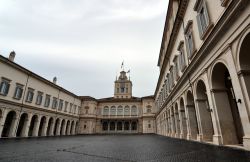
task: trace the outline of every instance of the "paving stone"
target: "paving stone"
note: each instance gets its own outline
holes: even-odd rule
[[[67,162],[71,161],[75,162],[79,161],[94,162],[163,162],[250,162],[250,152],[242,150],[216,146],[189,141],[171,138],[155,135],[92,135],[88,136],[50,137],[40,138],[18,139],[0,139],[0,161],[7,162],[17,161],[20,162],[37,162],[41,161],[56,162]]]

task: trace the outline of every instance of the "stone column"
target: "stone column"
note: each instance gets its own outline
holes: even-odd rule
[[[198,133],[199,133],[197,129],[198,129],[197,120],[196,114],[195,107],[194,105],[186,105],[187,119],[187,138],[188,140],[193,139],[195,139],[196,141],[197,137]]]
[[[56,120],[55,122],[55,118],[53,118],[53,122],[51,124],[49,132],[49,136],[54,136],[54,132],[55,124]]]
[[[47,133],[46,135],[48,127],[49,117],[46,117],[46,119],[44,123],[43,124],[41,135],[42,136],[47,136]]]
[[[16,137],[16,131],[18,126],[19,118],[16,116],[19,116],[17,113],[15,118],[13,118],[11,125],[10,132],[9,133],[9,137]]]
[[[75,124],[73,126],[73,130],[72,135],[75,135],[76,133],[76,126],[77,122],[75,120]]]
[[[21,137],[28,137],[29,127],[30,129],[30,124],[32,116],[32,114],[28,114],[28,118],[26,119],[23,128],[24,126],[22,133],[21,132]]]
[[[62,127],[62,134],[60,135],[65,135],[66,128],[67,124],[66,120],[65,123]]]
[[[174,116],[175,120],[175,128],[176,126],[175,131],[176,129],[175,136],[177,138],[179,138],[180,133],[179,130],[180,132],[179,128],[179,124],[178,113],[175,112]]]
[[[39,128],[40,126],[41,116],[38,116],[37,121],[35,121],[33,130],[32,135],[33,137],[37,137],[38,135]]]
[[[63,120],[59,119],[59,122],[56,129],[56,135],[59,136],[60,136],[61,125],[62,121]]]
[[[72,125],[72,122],[70,122],[67,132],[67,135],[70,135],[70,129]]]
[[[174,114],[171,114],[171,137],[175,137],[175,132],[176,134],[175,130],[176,126],[175,125],[175,121]]]

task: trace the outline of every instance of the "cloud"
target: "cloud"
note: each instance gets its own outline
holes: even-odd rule
[[[127,68],[131,68],[131,77],[134,84],[134,96],[140,96],[153,94],[158,75],[157,61],[159,52],[168,0],[70,0],[24,0],[20,1],[16,0],[0,0],[0,53],[7,56],[10,51],[15,50],[17,54],[16,62],[48,79],[58,76],[60,84],[67,89],[74,92],[79,95],[91,95],[95,97],[103,97],[112,96],[113,92],[113,82],[116,74],[119,69],[121,61],[125,59],[125,64]]]

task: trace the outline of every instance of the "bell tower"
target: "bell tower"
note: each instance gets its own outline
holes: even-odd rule
[[[130,77],[128,80],[127,74],[128,73],[123,70],[120,73],[120,77],[119,75],[118,79],[116,78],[114,89],[114,98],[123,98],[128,99],[132,97],[132,82],[130,81]]]

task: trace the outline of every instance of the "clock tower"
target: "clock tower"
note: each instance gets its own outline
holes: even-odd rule
[[[116,79],[114,89],[114,98],[123,98],[128,99],[132,97],[132,82],[131,82],[129,77],[129,80],[126,74],[128,73],[123,70],[120,73],[120,75],[118,79]]]

